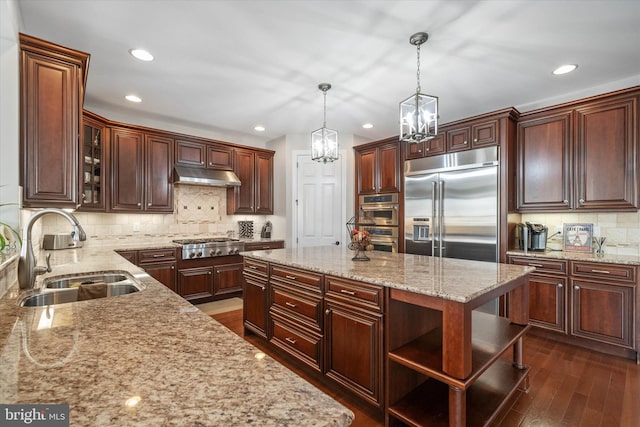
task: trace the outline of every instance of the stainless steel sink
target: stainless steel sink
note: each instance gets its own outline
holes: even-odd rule
[[[127,281],[130,282],[134,279],[131,276],[120,273],[104,273],[102,274],[84,274],[80,276],[53,278],[46,279],[43,284],[43,287],[48,288],[66,288],[77,287],[80,285],[88,285],[100,283],[115,284]]]
[[[29,307],[61,304],[80,301],[88,299],[105,298],[139,292],[144,288],[142,284],[129,274],[125,272],[111,273],[84,273],[80,275],[47,278],[43,283],[42,288],[35,293],[28,293],[17,302],[20,307]]]

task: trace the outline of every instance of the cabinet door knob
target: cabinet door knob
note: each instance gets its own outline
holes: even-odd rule
[[[210,275],[212,275],[212,272],[210,271],[207,273]]]
[[[581,198],[580,200],[579,198],[579,203],[582,204],[584,204],[585,200]]]
[[[478,142],[478,138],[474,138],[473,142]]]
[[[174,268],[175,270],[175,266],[174,266],[169,267],[173,270]]]
[[[200,164],[203,165],[204,163],[204,161],[201,161]]]
[[[465,145],[469,144],[467,143],[469,142],[465,140],[463,143]]]
[[[137,207],[138,205],[140,208],[141,204],[142,203],[137,203]]]
[[[576,285],[575,287],[574,285],[574,290],[580,290],[580,287]]]
[[[149,208],[151,205],[152,207],[152,203],[148,203]]]
[[[330,309],[326,309],[325,312],[326,315],[328,315],[332,312],[331,311]]]
[[[557,286],[558,288],[562,288],[565,286],[561,283],[558,283]]]
[[[569,201],[565,199],[564,201],[563,199],[563,203],[566,205],[570,204],[569,203]]]

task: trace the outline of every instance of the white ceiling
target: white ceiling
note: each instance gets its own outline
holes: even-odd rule
[[[640,84],[640,0],[576,1],[548,0],[457,1],[449,0],[398,1],[351,0],[291,1],[269,0],[20,0],[22,32],[92,54],[85,105],[89,110],[129,112],[133,115],[179,124],[254,135],[265,141],[286,134],[308,133],[322,126],[322,94],[316,86],[323,81],[333,84],[327,96],[327,126],[343,133],[378,139],[398,134],[398,102],[412,94],[416,87],[416,49],[407,41],[412,33],[425,30],[431,36],[422,49],[422,92],[438,96],[441,123],[515,105],[522,111],[578,95],[598,93],[601,87],[626,87]],[[129,48],[146,48],[157,58],[151,63],[140,62],[129,55]],[[553,76],[550,71],[564,63],[579,63],[577,71],[563,76]],[[143,98],[142,104],[131,104],[122,98],[132,92]],[[268,129],[259,135],[253,128],[259,123]],[[365,122],[373,123],[374,129],[361,129]]]

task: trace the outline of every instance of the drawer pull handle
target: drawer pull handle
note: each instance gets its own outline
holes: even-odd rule
[[[296,276],[286,275],[285,276],[286,278],[292,280],[296,280],[297,278]]]
[[[348,295],[355,296],[356,294],[355,292],[344,289],[341,289],[340,292]]]
[[[294,345],[295,345],[297,341],[295,339],[288,337],[286,337],[285,340],[290,343]]]
[[[610,274],[610,271],[594,269],[592,269],[591,272],[593,273]]]
[[[288,301],[286,301],[285,304],[286,305],[290,307],[295,308],[297,307],[297,305]]]
[[[155,254],[154,253],[153,258],[158,258],[163,257],[166,255],[164,254]]]
[[[248,268],[256,270],[254,269],[257,269],[257,267],[252,265],[250,265],[246,267],[248,267]]]
[[[541,267],[539,268],[545,267],[541,264],[538,264],[530,263],[527,265],[534,267]]]

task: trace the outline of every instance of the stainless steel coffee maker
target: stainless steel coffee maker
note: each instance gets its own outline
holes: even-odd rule
[[[548,232],[548,228],[542,224],[532,223],[527,222],[517,224],[515,232],[515,245],[518,249],[544,252],[546,249],[546,245]]]

